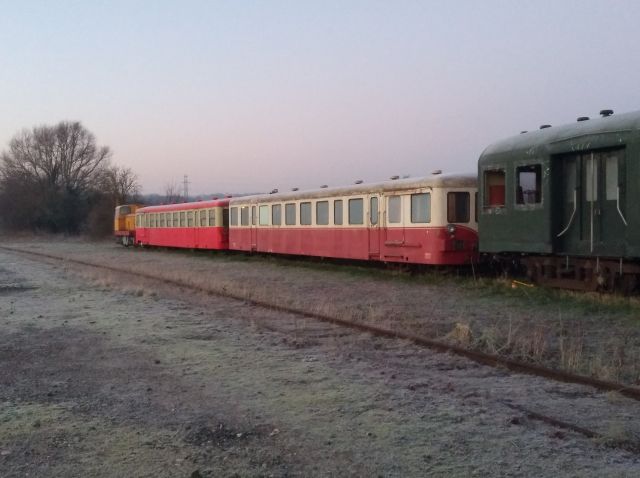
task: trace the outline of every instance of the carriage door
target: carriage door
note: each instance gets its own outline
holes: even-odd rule
[[[593,182],[597,185],[598,199],[595,203],[597,206],[594,211],[594,223],[597,227],[594,239],[594,252],[606,255],[623,255],[626,235],[627,220],[626,193],[624,186],[625,157],[623,149],[618,149],[593,154],[593,160],[596,176],[599,172],[599,179]]]
[[[251,250],[256,252],[257,248],[257,210],[256,212],[257,206],[252,204],[250,213],[251,215],[250,227],[251,233]]]
[[[589,152],[567,156],[561,159],[562,167],[562,191],[559,226],[557,235],[558,253],[572,254],[623,255],[626,232],[626,209],[624,149],[602,152]]]
[[[369,258],[379,258],[380,252],[380,229],[379,198],[378,196],[369,196],[369,222],[368,226],[369,234]]]

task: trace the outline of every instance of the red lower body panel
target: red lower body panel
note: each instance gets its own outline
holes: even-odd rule
[[[186,228],[138,228],[136,236],[136,244],[144,245],[168,247],[198,249],[205,249],[224,250],[228,249],[228,233],[226,228],[220,227],[210,227],[200,228],[188,227]]]
[[[457,226],[453,235],[444,227],[426,228],[253,228],[231,228],[229,235],[229,249],[236,250],[337,258],[438,265],[456,265],[469,264],[477,259],[478,233],[470,228]]]

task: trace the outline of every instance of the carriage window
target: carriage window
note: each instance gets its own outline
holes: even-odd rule
[[[186,225],[186,214],[184,211],[179,213],[180,215],[180,227],[185,227]]]
[[[401,222],[401,196],[392,196],[388,198],[388,217],[389,223],[393,223],[396,224]]]
[[[285,224],[288,225],[296,225],[296,208],[294,203],[290,203],[285,205]]]
[[[318,201],[316,204],[316,225],[329,225],[329,210],[328,201]]]
[[[188,211],[187,215],[188,227],[193,227],[194,225],[194,212],[192,211]]]
[[[241,225],[245,226],[249,225],[249,207],[247,206],[242,206],[240,212],[241,210]]]
[[[159,227],[165,227],[165,215],[166,214],[162,213],[160,215],[160,222]]]
[[[207,226],[207,210],[201,210],[200,213],[200,226],[203,227]]]
[[[144,219],[145,223],[145,227],[150,227],[150,214],[145,214]]]
[[[447,221],[450,223],[468,223],[470,218],[470,194],[467,192],[449,192],[447,195]]]
[[[280,226],[281,224],[281,206],[280,204],[276,204],[272,206],[272,225],[275,225]]]
[[[151,215],[151,222],[150,227],[155,227],[156,219],[156,215],[157,214],[153,213]]]
[[[300,203],[300,224],[303,225],[311,225],[312,221],[311,214],[311,202],[302,202],[304,203]]]
[[[613,155],[607,155],[605,158],[605,196],[606,200],[617,200],[618,196],[619,179],[618,178],[618,160],[617,156]]]
[[[238,208],[236,207],[232,207],[231,209],[230,218],[230,222],[232,226],[237,226],[238,224]]]
[[[228,208],[224,208],[223,210],[223,214],[222,223],[223,227],[228,227],[229,225],[229,210]],[[213,209],[212,211],[212,215],[214,213]]]
[[[343,200],[334,200],[334,225],[342,225],[343,223]]]
[[[431,207],[430,200],[430,193],[421,193],[417,194],[411,194],[411,223],[430,223],[430,211]]]
[[[371,225],[376,225],[378,222],[378,199],[377,197],[374,197],[370,198],[370,221]]]
[[[492,170],[484,172],[484,201],[483,203],[485,207],[504,207],[505,203],[505,174],[504,170]]]
[[[166,214],[166,227],[172,227],[172,212],[171,214],[170,212]]]
[[[269,225],[269,206],[267,205],[261,205],[259,208],[259,225],[264,226]]]
[[[363,199],[359,198],[357,199],[350,199],[348,203],[349,205],[349,224],[363,224]]]
[[[257,223],[257,219],[256,206],[252,206],[251,209],[251,223],[252,225],[256,225]]]
[[[213,209],[209,209],[208,212],[208,225],[211,226],[215,226],[215,210]]]
[[[173,215],[173,227],[179,227],[179,214],[178,212],[174,212]]]
[[[527,165],[527,166],[516,167],[516,204],[535,204],[541,202],[541,165]]]

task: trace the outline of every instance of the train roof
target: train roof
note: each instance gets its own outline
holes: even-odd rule
[[[231,205],[256,202],[277,202],[291,200],[322,198],[334,196],[344,196],[358,194],[378,193],[392,191],[413,190],[423,188],[446,188],[450,187],[473,188],[477,187],[477,177],[476,173],[462,174],[455,174],[433,174],[429,176],[389,180],[381,182],[357,184],[339,187],[323,188],[301,191],[291,191],[279,193],[244,196],[231,199]]]
[[[480,158],[497,154],[531,149],[575,139],[601,134],[637,132],[640,138],[640,111],[632,112],[595,118],[555,127],[549,127],[516,135],[489,145],[483,152]]]
[[[161,205],[143,207],[137,210],[138,213],[167,212],[174,211],[191,210],[218,207],[223,207],[227,206],[229,202],[229,198],[222,198],[224,199],[219,199],[200,201],[180,203]]]

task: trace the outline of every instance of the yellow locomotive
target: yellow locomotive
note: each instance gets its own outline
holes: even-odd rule
[[[134,204],[136,205],[121,205],[116,207],[114,221],[114,232],[117,242],[123,244],[124,246],[135,245],[135,214],[138,208],[143,207],[140,205]]]

